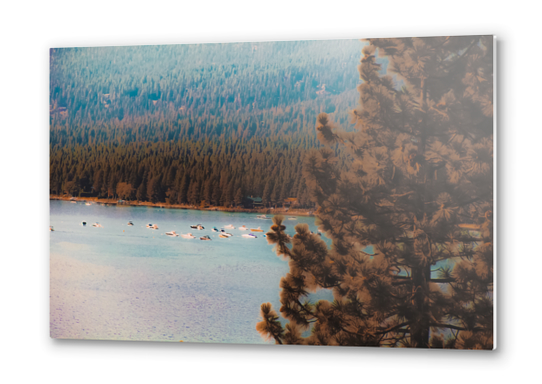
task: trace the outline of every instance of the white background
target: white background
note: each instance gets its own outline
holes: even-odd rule
[[[541,269],[539,176],[540,156],[540,80],[541,48],[537,45],[540,22],[537,10],[520,1],[505,2],[462,0],[450,1],[335,1],[323,2],[265,1],[206,1],[200,6],[197,2],[131,1],[92,1],[2,2],[0,33],[0,200],[1,204],[0,235],[0,326],[0,380],[4,382],[114,383],[181,382],[341,382],[457,382],[538,381],[540,377],[527,375],[537,373],[540,363],[540,297],[538,275]],[[442,35],[450,34],[494,34],[498,36],[499,62],[499,230],[497,238],[499,249],[499,348],[493,352],[390,350],[362,348],[316,348],[81,341],[56,341],[48,338],[48,51],[49,47],[155,44]]]

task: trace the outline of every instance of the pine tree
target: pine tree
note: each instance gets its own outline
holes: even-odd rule
[[[318,139],[329,147],[313,152],[307,157],[304,168],[307,186],[317,207],[317,224],[333,242],[331,249],[304,224],[298,224],[293,239],[285,234],[281,217],[276,217],[267,238],[276,248],[276,253],[289,258],[290,271],[281,281],[281,314],[289,322],[283,327],[268,302],[261,307],[262,321],[256,326],[263,337],[271,337],[278,343],[305,344],[393,346],[436,348],[492,349],[493,345],[493,69],[492,39],[489,35],[435,38],[371,39],[363,51],[359,72],[363,83],[359,86],[360,106],[353,113],[356,132],[345,132],[335,127],[324,113],[318,117]],[[311,303],[306,295],[319,289],[332,289],[335,300]],[[346,149],[349,157],[341,167],[335,146]],[[376,54],[388,61],[387,74],[382,73]],[[303,332],[309,328],[312,333],[304,338]]]

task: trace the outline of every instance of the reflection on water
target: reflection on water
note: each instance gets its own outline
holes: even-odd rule
[[[111,339],[202,342],[265,343],[255,330],[260,304],[270,301],[276,309],[280,308],[279,295],[279,281],[288,271],[288,262],[278,257],[262,235],[270,228],[271,220],[256,219],[256,214],[114,206],[76,204],[60,201],[51,201],[51,224],[55,230],[51,234],[51,336],[57,338]],[[288,234],[294,234],[294,226],[301,222],[309,224],[311,230],[315,232],[314,218],[298,216],[297,220],[285,220]],[[242,225],[251,228],[261,227],[265,232],[258,232],[256,239],[241,238],[244,231],[237,230]],[[219,238],[213,227],[222,228],[231,223],[236,229],[226,229],[235,236],[226,239]],[[171,230],[179,234],[191,232],[197,239],[165,236]],[[312,295],[311,299],[332,299],[329,290]],[[204,230],[198,231],[188,226],[203,223]],[[200,241],[199,236],[209,235],[212,241]],[[159,229],[155,230],[145,227],[150,223],[157,224]],[[96,221],[103,227],[92,227]],[[126,225],[131,220],[134,226]]]

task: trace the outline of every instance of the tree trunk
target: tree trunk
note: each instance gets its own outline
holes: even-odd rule
[[[428,282],[430,278],[430,266],[422,267],[412,268],[413,294],[412,304],[413,304],[412,318],[407,320],[410,322],[411,340],[412,347],[419,348],[428,348],[429,342],[429,329],[430,319],[426,304],[426,298],[428,291]]]

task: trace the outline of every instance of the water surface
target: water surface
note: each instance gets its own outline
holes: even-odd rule
[[[144,207],[88,205],[63,201],[50,201],[50,224],[56,229],[51,234],[51,336],[57,338],[109,339],[200,342],[265,343],[254,328],[259,320],[259,306],[265,302],[271,302],[276,310],[280,309],[279,294],[279,280],[289,271],[287,261],[277,257],[263,236],[272,224],[271,220],[257,220],[256,214],[167,209]],[[240,236],[247,231],[227,230],[235,236],[227,239],[220,238],[210,229],[215,226],[219,229],[228,224],[253,228],[261,226],[265,233],[256,233],[258,239],[247,239]],[[316,231],[313,217],[297,217],[297,220],[285,220],[286,232],[293,235],[296,223],[307,223],[312,231]],[[180,233],[192,232],[198,239],[165,236],[168,231]],[[331,299],[331,292],[323,290],[311,297]],[[202,223],[206,229],[200,231],[189,229],[190,224]],[[200,241],[199,236],[210,235],[212,241]],[[159,230],[145,228],[150,223],[159,225]],[[99,222],[103,227],[92,227],[93,222]],[[128,226],[127,221],[133,221],[134,226]],[[82,226],[81,221],[86,221],[88,226]]]

